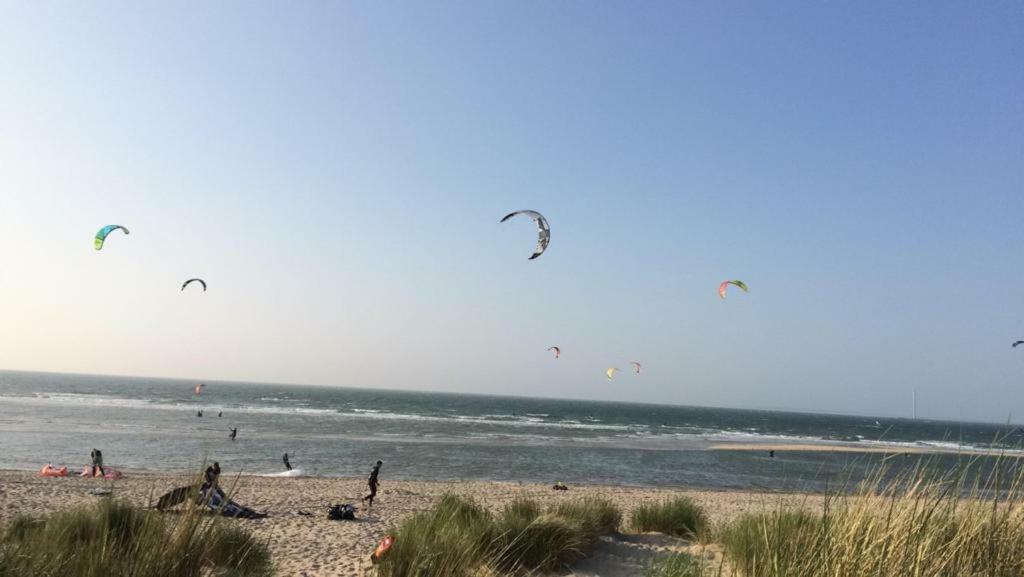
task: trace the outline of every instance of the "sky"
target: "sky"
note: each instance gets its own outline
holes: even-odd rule
[[[0,33],[0,369],[254,381],[909,416],[914,389],[921,417],[999,421],[1024,419],[1024,348],[1010,349],[1024,334],[1024,12],[1018,2],[928,2],[913,2],[114,2],[3,2]],[[498,224],[502,216],[520,208],[541,211],[551,223],[551,245],[543,256],[530,262],[537,230],[525,217]],[[114,233],[98,253],[91,238],[105,224],[123,224],[132,234]],[[751,289],[719,300],[716,289],[724,279],[743,279]],[[609,382],[603,372],[637,360],[645,366],[640,376],[625,371]],[[178,290],[191,276],[207,280],[209,292]],[[564,352],[556,362],[545,349],[554,344]]]

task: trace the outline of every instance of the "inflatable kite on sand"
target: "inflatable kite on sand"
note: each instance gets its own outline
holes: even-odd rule
[[[223,491],[218,488],[203,488],[198,485],[191,485],[177,488],[161,496],[158,500],[155,508],[162,511],[193,499],[198,503],[204,504],[212,511],[228,517],[251,519],[257,519],[267,517],[267,513],[262,513],[241,505],[227,498]]]

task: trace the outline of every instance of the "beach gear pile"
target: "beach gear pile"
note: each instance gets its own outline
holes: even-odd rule
[[[327,517],[331,520],[355,520],[356,509],[350,504],[336,504],[328,509]]]
[[[567,485],[561,482],[556,482],[552,487],[553,490],[567,491],[568,489]]]

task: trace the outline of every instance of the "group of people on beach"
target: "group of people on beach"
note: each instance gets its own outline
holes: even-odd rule
[[[378,490],[380,469],[383,463],[381,460],[377,460],[371,471],[367,481],[369,493],[360,500],[371,506]],[[218,490],[217,485],[221,471],[219,462],[215,462],[204,470],[202,490],[211,488]],[[105,474],[103,467],[103,456],[100,450],[93,448],[91,452],[92,473],[95,477],[97,469],[100,477]],[[288,471],[293,470],[288,452],[283,454],[283,463]],[[232,429],[232,441],[237,430]]]

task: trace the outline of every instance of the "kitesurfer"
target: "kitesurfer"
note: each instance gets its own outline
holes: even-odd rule
[[[233,442],[236,439],[237,433],[238,428],[232,428],[231,431],[230,438]]]
[[[100,450],[93,448],[91,452],[92,470],[92,476],[96,477],[97,469],[101,476],[105,476],[105,472],[103,468],[103,460],[102,453]]]
[[[292,470],[292,466],[290,465],[288,452],[287,454],[287,451],[283,456],[283,462],[285,466],[288,471]]]
[[[378,460],[372,470],[368,479],[368,485],[370,492],[367,496],[363,497],[361,501],[366,501],[371,507],[374,498],[377,492],[379,482],[378,477],[380,468],[382,465],[382,461]]]

